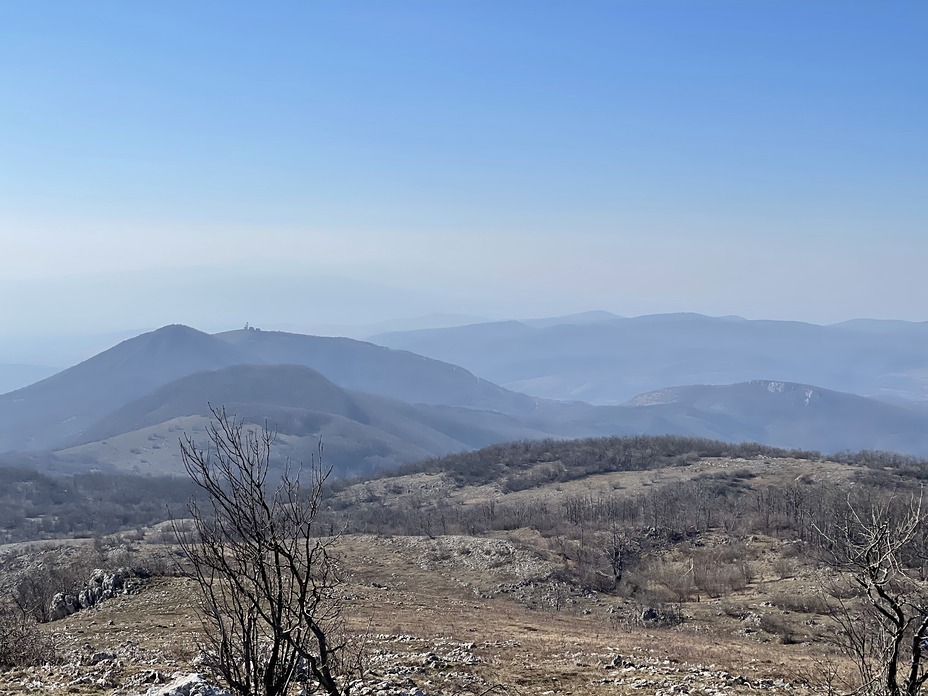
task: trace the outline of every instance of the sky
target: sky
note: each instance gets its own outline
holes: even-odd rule
[[[176,322],[214,331],[250,323],[271,328],[366,323],[438,312],[492,319],[536,317],[599,309],[626,315],[679,311],[828,323],[858,317],[928,320],[928,4],[918,1],[667,0],[267,2],[58,2],[0,1],[0,341],[12,345],[24,337],[130,331]]]

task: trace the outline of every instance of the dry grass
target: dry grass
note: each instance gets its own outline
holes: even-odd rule
[[[750,635],[739,630],[745,622],[722,611],[722,602],[702,600],[682,606],[687,621],[673,630],[622,626],[615,621],[616,612],[630,607],[615,598],[592,595],[562,611],[533,609],[501,589],[519,578],[532,553],[512,563],[494,565],[492,555],[483,554],[483,540],[386,538],[350,535],[338,543],[348,579],[345,589],[353,630],[371,635],[368,647],[375,674],[402,663],[411,666],[409,676],[428,693],[476,693],[495,684],[505,685],[508,694],[606,694],[643,693],[629,685],[636,679],[662,680],[682,678],[693,664],[737,674],[756,684],[761,679],[793,680],[804,670],[815,670],[814,658],[825,653],[811,645],[785,645],[761,629]],[[159,669],[167,673],[188,667],[196,652],[195,589],[190,581],[179,577],[152,580],[138,596],[123,596],[44,627],[72,655],[85,654],[88,646],[96,651],[116,651],[131,646],[140,664],[127,667],[121,678],[128,679],[131,671]],[[762,595],[755,590],[738,597],[747,612],[758,610]],[[69,693],[98,693],[89,685],[69,687]],[[743,685],[732,693],[755,693],[751,686]],[[435,652],[435,662],[423,662],[423,653]],[[0,693],[19,693],[14,689],[0,687]],[[443,548],[452,554],[429,552]],[[616,660],[626,666],[616,670]]]
[[[724,475],[742,471],[750,471],[755,485],[782,486],[800,479],[810,483],[826,482],[835,483],[845,482],[858,475],[858,471],[844,464],[828,461],[815,462],[789,458],[762,458],[756,459],[704,458],[685,467],[607,473],[506,493],[498,483],[475,486],[457,487],[443,474],[419,473],[370,481],[341,492],[338,497],[354,502],[384,498],[392,505],[427,502],[443,499],[450,503],[472,505],[503,499],[513,502],[537,502],[541,500],[555,500],[573,495],[620,492],[629,495],[634,495],[650,488],[699,478],[708,475]],[[538,466],[550,466],[547,462]]]
[[[724,684],[727,693],[798,693],[804,690],[798,679],[823,672],[820,664],[835,660],[826,641],[818,572],[785,542],[760,535],[735,540],[720,531],[655,553],[642,564],[634,579],[646,591],[634,599],[581,590],[571,581],[556,545],[533,529],[520,528],[488,538],[346,535],[337,544],[346,580],[344,588],[351,630],[367,635],[373,679],[402,675],[428,693],[478,694],[498,684],[511,694],[600,694],[655,693],[674,684],[687,684],[690,690],[726,681],[721,670],[745,679]],[[89,650],[132,653],[114,679],[125,682],[145,670],[189,670],[197,651],[196,592],[190,580],[170,576],[151,580],[138,595],[118,598],[43,627],[74,660]],[[706,459],[686,468],[607,474],[506,494],[494,485],[458,489],[440,475],[420,474],[365,483],[338,493],[342,502],[401,505],[438,501],[467,506],[499,499],[554,505],[577,493],[621,491],[630,495],[675,481],[752,468],[751,485],[777,486],[808,476],[818,481],[842,481],[854,475],[853,469],[839,464],[786,459],[753,461]],[[681,624],[665,628],[641,619],[643,611],[664,601],[684,618]],[[23,673],[0,676],[0,694],[36,693]],[[154,529],[136,547],[151,555],[163,551],[164,535]],[[61,692],[85,694],[113,691],[90,684],[71,684]]]

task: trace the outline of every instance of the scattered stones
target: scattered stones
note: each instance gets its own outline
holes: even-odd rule
[[[406,537],[383,540],[390,543],[407,545],[415,550],[420,567],[426,570],[432,570],[446,568],[462,568],[477,571],[500,569],[517,578],[523,579],[546,576],[555,571],[558,566],[544,559],[532,550],[507,540],[475,537],[449,535],[437,538],[421,537]]]
[[[96,665],[102,662],[107,661],[114,661],[117,657],[115,653],[102,651],[100,652],[96,652],[92,654],[87,663],[87,664],[92,665]]]
[[[761,678],[754,680],[722,670],[698,665],[677,664],[669,660],[648,659],[635,662],[616,655],[603,661],[603,668],[614,672],[616,676],[591,680],[591,685],[614,685],[664,696],[672,694],[697,694],[711,696],[726,694],[794,694],[804,685],[780,679]]]

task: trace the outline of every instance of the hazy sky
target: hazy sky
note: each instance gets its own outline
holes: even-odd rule
[[[503,1],[53,2],[0,2],[0,341],[14,333],[141,328],[177,321],[212,329],[251,323],[279,326],[364,322],[443,310],[504,319],[602,308],[625,315],[677,310],[826,322],[861,316],[928,320],[928,3],[776,0]]]

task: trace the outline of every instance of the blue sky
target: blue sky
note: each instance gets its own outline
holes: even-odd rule
[[[211,329],[250,322],[268,325],[363,322],[441,310],[490,317],[537,316],[598,308],[625,314],[684,311],[830,322],[860,316],[927,320],[928,296],[922,276],[928,257],[928,9],[924,2],[641,0],[637,2],[49,2],[0,3],[0,294],[0,319],[23,330],[40,324],[106,330],[181,321]],[[354,280],[366,291],[346,292]]]

